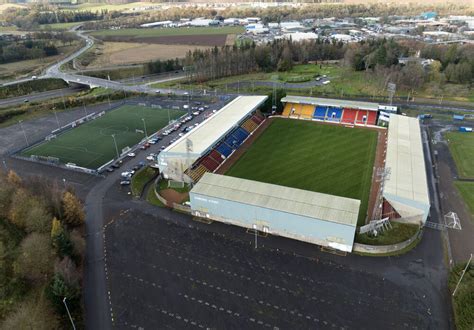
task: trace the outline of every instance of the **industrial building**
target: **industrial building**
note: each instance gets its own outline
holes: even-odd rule
[[[256,111],[265,101],[268,96],[239,96],[226,105],[212,116],[207,119],[195,128],[169,146],[158,155],[158,165],[164,177],[183,182],[196,182],[206,172],[212,172],[217,169],[224,159],[240,146],[247,137],[256,129],[263,119]]]
[[[385,168],[388,174],[383,186],[383,217],[396,218],[402,217],[425,223],[429,213],[430,203],[421,132],[418,119],[399,115],[391,114],[388,133]]]
[[[260,182],[215,174],[206,172],[190,192],[190,200],[192,213],[196,216],[276,235],[311,243],[326,247],[348,252],[352,251],[360,204],[359,200],[352,199]]]

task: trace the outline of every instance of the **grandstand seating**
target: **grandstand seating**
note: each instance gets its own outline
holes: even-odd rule
[[[227,158],[232,152],[232,148],[227,145],[227,144],[223,142],[224,143],[222,143],[216,147],[216,150],[225,157]]]
[[[250,118],[258,125],[262,122],[264,118],[261,116],[257,114],[254,115]]]
[[[375,111],[369,111],[369,115],[367,120],[367,124],[370,125],[376,125],[377,112]]]
[[[208,169],[204,166],[201,164],[199,164],[196,168],[189,170],[191,169],[188,169],[184,172],[195,182],[197,182],[204,174],[204,173],[208,172]]]
[[[321,106],[316,106],[313,116],[314,119],[325,120],[326,117],[327,107]]]
[[[219,163],[219,164],[223,162],[223,160],[222,156],[219,152],[214,149],[209,153],[209,157],[210,157],[215,161]]]
[[[341,109],[343,108],[329,107],[327,113],[327,120],[330,121],[334,121],[339,122],[341,119],[343,110]]]
[[[313,114],[315,110],[315,107],[312,105],[304,104],[306,105],[302,105],[300,116],[302,118],[308,119],[312,119]]]
[[[254,131],[258,126],[251,118],[248,119],[240,126],[250,133]]]
[[[210,172],[213,172],[219,165],[219,163],[218,162],[214,160],[208,155],[201,160],[200,165],[202,165],[206,167]]]
[[[285,116],[290,116],[291,114],[291,112],[293,105],[292,103],[286,103],[286,104],[283,111],[282,115]]]
[[[370,111],[364,110],[359,110],[358,115],[357,113],[356,123],[359,124],[366,124],[368,116],[368,112]]]
[[[357,112],[358,110],[348,108],[344,108],[341,122],[343,123],[347,123],[354,124],[356,120]]]

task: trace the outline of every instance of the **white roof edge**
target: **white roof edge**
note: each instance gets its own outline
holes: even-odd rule
[[[378,111],[379,104],[378,103],[348,100],[333,99],[323,98],[307,97],[301,96],[287,95],[281,99],[281,102],[298,103],[307,104],[328,106],[347,107],[358,109],[369,110],[374,111]]]

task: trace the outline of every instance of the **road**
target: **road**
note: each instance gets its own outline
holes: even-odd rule
[[[4,99],[0,99],[0,107],[3,107],[16,105],[26,103],[25,100],[29,102],[36,102],[58,97],[72,95],[84,89],[80,87],[70,87],[66,88],[48,91],[28,94],[22,96]]]

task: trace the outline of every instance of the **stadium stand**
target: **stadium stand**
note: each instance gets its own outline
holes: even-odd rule
[[[199,164],[196,168],[189,170],[188,168],[185,172],[194,182],[198,181],[204,174],[204,173],[208,172],[208,169],[204,166],[201,164]]]
[[[253,120],[249,118],[240,126],[250,133],[254,131],[258,126]]]
[[[219,152],[214,149],[210,152],[209,157],[210,157],[214,160],[219,163],[219,164],[223,162],[223,157]]]
[[[202,165],[206,167],[210,172],[213,172],[219,165],[219,163],[211,158],[210,156],[206,156],[201,160],[200,165]]]
[[[358,110],[348,108],[344,108],[341,122],[344,123],[354,124],[356,120],[357,112]]]
[[[261,115],[257,114],[254,114],[251,119],[259,125],[264,119]]]
[[[329,121],[333,121],[338,122],[341,120],[343,109],[341,108],[333,107],[329,107],[328,109],[327,116],[327,120]]]
[[[377,115],[377,113],[372,111],[369,111],[368,114],[367,125],[376,125]]]
[[[282,115],[287,117],[291,115],[291,113],[293,105],[292,103],[287,103],[284,108]]]
[[[314,112],[313,118],[316,119],[321,120],[325,120],[326,117],[327,107],[320,106],[316,106],[316,108]]]
[[[312,105],[302,105],[302,107],[300,117],[306,119],[312,119],[313,115],[313,114],[315,111],[315,107]]]
[[[357,114],[356,123],[359,124],[365,125],[367,123],[368,115],[368,111],[363,110],[359,110]]]
[[[216,150],[225,157],[227,158],[232,152],[232,148],[231,148],[224,142],[222,142],[217,148],[216,146]]]

